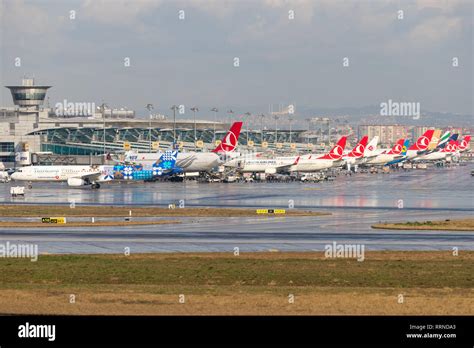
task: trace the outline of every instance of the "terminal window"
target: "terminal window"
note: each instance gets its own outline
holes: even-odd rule
[[[0,156],[0,163],[4,163],[13,162],[11,163],[15,162],[15,156]]]
[[[0,142],[0,152],[14,152],[14,142]]]

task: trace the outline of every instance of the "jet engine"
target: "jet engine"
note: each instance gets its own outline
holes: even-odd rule
[[[76,187],[85,185],[85,181],[83,179],[79,178],[68,178],[67,181],[68,186],[72,186]]]
[[[276,168],[270,167],[271,168],[266,168],[265,170],[265,174],[276,174],[277,170]]]

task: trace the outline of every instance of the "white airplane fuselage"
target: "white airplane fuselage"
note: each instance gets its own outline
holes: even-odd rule
[[[335,162],[337,161],[326,159],[301,159],[296,165],[292,165],[290,169],[290,171],[295,172],[313,172],[320,171],[322,170],[331,168],[335,166],[335,163],[339,163],[340,161]]]
[[[397,157],[402,155],[398,154],[385,154],[383,153],[376,156],[377,157],[368,160],[365,164],[370,165],[383,165],[394,160]]]
[[[208,172],[210,171],[219,164],[219,157],[217,154],[210,152],[205,152],[201,153],[197,152],[187,152],[185,153],[179,152],[177,157],[176,166],[181,168],[185,172]],[[157,161],[160,158],[161,154],[155,153],[137,153],[130,155],[127,159],[128,161],[140,164],[146,165],[150,165]]]
[[[101,171],[99,167],[76,165],[66,165],[64,166],[28,166],[19,169],[11,175],[11,179],[17,181],[48,182],[55,181],[57,182],[66,181],[71,178],[76,178],[88,175],[100,174]]]
[[[413,159],[413,161],[437,161],[445,159],[449,155],[451,155],[451,153],[447,152],[443,152],[437,151],[439,152],[434,152],[427,154],[419,156]]]

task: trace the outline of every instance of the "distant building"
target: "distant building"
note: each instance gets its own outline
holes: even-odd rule
[[[379,136],[379,143],[382,146],[392,146],[397,140],[401,138],[405,138],[409,135],[408,126],[400,125],[360,125],[358,128],[358,137],[360,138],[365,135],[367,135],[370,141],[374,136]]]

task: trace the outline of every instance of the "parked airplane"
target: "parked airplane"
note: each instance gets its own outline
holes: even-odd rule
[[[415,143],[408,148],[407,153],[407,159],[412,159],[424,153],[427,149],[434,133],[434,129],[431,129],[426,131],[423,135],[419,137]]]
[[[364,155],[365,151],[368,141],[368,136],[364,136],[354,148],[348,154],[344,155],[343,155],[342,159],[344,160],[347,165],[354,165],[358,164],[362,161],[364,160]]]
[[[398,156],[392,160],[384,164],[386,166],[388,166],[400,163],[405,161],[406,160],[406,156],[409,146],[410,141],[409,139],[405,139],[399,156]]]
[[[264,173],[268,174],[285,173],[289,172],[290,166],[298,163],[300,156],[292,156],[290,157],[262,158],[240,158],[234,159],[223,164],[226,167],[232,167],[243,173],[249,172],[252,173]]]
[[[417,162],[424,161],[438,161],[443,160],[450,156],[454,153],[457,148],[456,141],[457,143],[458,134],[454,134],[449,137],[447,144],[441,148],[437,147],[435,151],[428,152],[412,158],[412,160]]]
[[[462,152],[466,152],[464,151],[468,150],[470,141],[471,139],[471,135],[466,135],[460,143],[459,146],[459,151]]]
[[[107,165],[100,166],[102,174],[98,179],[99,182],[103,182],[115,180],[152,180],[159,177],[175,175],[183,172],[181,168],[176,165],[178,154],[178,150],[166,150],[155,163],[143,165],[144,164],[119,164],[111,166]]]
[[[342,136],[338,142],[327,154],[319,156],[315,158],[310,157],[305,159],[302,158],[290,167],[290,172],[311,172],[320,171],[326,169],[343,165],[344,161],[342,159],[344,149],[346,144],[347,138],[346,136]]]
[[[198,172],[208,172],[210,171],[219,164],[219,154],[228,154],[234,151],[238,144],[238,140],[242,126],[242,122],[239,121],[234,123],[224,137],[219,145],[211,152],[182,152],[178,153],[177,161],[176,165],[181,168],[183,172],[187,173]],[[124,160],[125,163],[134,164],[140,164],[146,166],[152,165],[154,163],[160,158],[161,153],[137,153],[129,150],[125,155]]]
[[[457,148],[456,142],[454,141],[449,142],[444,148],[439,151],[429,153],[416,157],[412,159],[414,162],[427,161],[437,161],[444,160],[449,156],[450,156],[454,153]]]
[[[42,182],[67,182],[69,186],[74,186],[91,185],[92,188],[98,188],[101,186],[95,181],[100,177],[101,173],[99,166],[73,165],[56,166],[58,165],[48,166],[41,165],[39,166],[28,166],[17,169],[11,176],[11,179],[15,181]]]
[[[404,142],[405,141],[403,138],[398,140],[396,144],[391,149],[387,151],[383,151],[383,152],[371,158],[364,164],[368,165],[383,165],[396,159],[404,156],[400,153],[402,153]]]
[[[168,151],[161,155],[161,158],[148,169],[142,166],[118,165],[113,166],[95,165],[91,166],[75,165],[53,166],[31,166],[23,167],[19,169],[11,175],[11,179],[17,181],[40,182],[67,182],[68,186],[76,187],[89,185],[95,189],[100,188],[100,182],[123,179],[126,180],[148,180],[157,177],[167,175],[172,175],[180,172],[180,168],[175,165],[176,161],[177,151]]]

